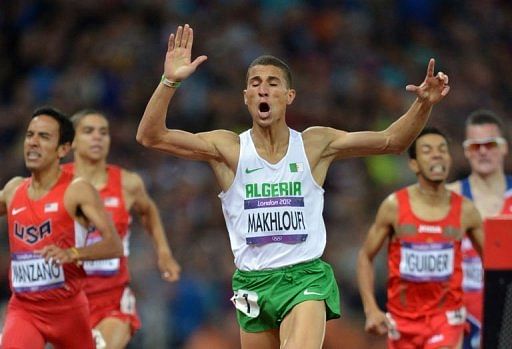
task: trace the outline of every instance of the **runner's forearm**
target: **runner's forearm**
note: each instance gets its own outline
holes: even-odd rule
[[[359,290],[365,314],[367,314],[373,310],[378,309],[378,306],[374,294],[374,274],[373,265],[367,256],[360,252],[358,259],[357,275]]]
[[[160,83],[155,90],[147,105],[144,113],[137,130],[136,140],[144,146],[149,146],[159,139],[159,135],[166,130],[166,117],[169,104],[176,91],[176,88],[172,88]]]
[[[390,147],[397,149],[401,152],[407,149],[427,123],[432,109],[432,104],[426,102],[422,102],[416,99],[411,106],[408,111],[386,129],[385,132],[389,134],[390,140]]]
[[[117,233],[110,238],[104,239],[94,244],[78,248],[76,248],[78,255],[76,256],[78,260],[94,260],[112,258],[121,257],[123,254],[123,249],[121,241]]]
[[[152,201],[145,212],[141,214],[141,218],[147,232],[148,231],[152,238],[154,247],[157,254],[164,253],[172,254],[162,223],[160,215],[156,206]]]

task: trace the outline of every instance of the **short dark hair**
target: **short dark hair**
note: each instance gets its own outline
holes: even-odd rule
[[[74,129],[72,123],[67,115],[61,111],[54,107],[50,106],[43,106],[34,110],[32,114],[32,119],[39,116],[44,115],[51,117],[58,122],[59,126],[59,140],[58,145],[62,145],[68,143],[72,143],[75,134]]]
[[[89,115],[94,114],[99,115],[105,119],[107,119],[105,113],[99,110],[92,108],[87,108],[78,111],[71,116],[71,120],[75,129],[83,118]]]
[[[447,136],[441,131],[438,128],[434,127],[425,127],[419,134],[408,149],[408,154],[410,159],[416,159],[417,155],[416,147],[417,141],[420,138],[425,135],[432,134],[436,134],[442,136],[449,144],[449,140]]]
[[[285,78],[289,89],[293,88],[293,82],[292,77],[291,70],[287,64],[282,60],[274,56],[270,55],[262,55],[251,62],[247,70],[246,79],[247,84],[249,77],[249,70],[253,67],[257,65],[271,65],[276,67],[282,70],[285,76]]]
[[[503,121],[497,114],[490,110],[486,109],[479,109],[470,113],[466,119],[465,125],[466,127],[474,125],[492,124],[497,126],[502,136],[506,137],[506,130],[505,125]]]

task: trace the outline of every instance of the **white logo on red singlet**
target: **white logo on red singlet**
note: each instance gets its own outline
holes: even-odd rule
[[[119,207],[120,203],[119,198],[117,197],[106,197],[104,200],[104,205],[107,207]]]
[[[435,334],[437,335],[433,335],[428,341],[428,343],[437,343],[443,340],[444,340],[444,335],[442,334]]]
[[[442,232],[442,227],[438,225],[425,225],[421,224],[418,228],[418,233],[430,233],[441,234]]]
[[[23,207],[15,208],[13,208],[11,213],[12,213],[13,216],[17,215],[17,214],[22,212],[26,210],[26,208],[24,205]]]

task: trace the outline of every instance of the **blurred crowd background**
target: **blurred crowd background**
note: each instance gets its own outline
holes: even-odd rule
[[[452,139],[453,168],[450,180],[469,174],[462,150],[464,118],[471,110],[484,107],[493,110],[509,122],[512,99],[512,2],[504,0],[206,0],[1,0],[0,9],[0,185],[15,175],[26,175],[22,154],[23,136],[33,108],[49,103],[70,114],[84,107],[104,110],[110,119],[112,142],[110,161],[140,173],[160,209],[174,254],[184,269],[179,283],[167,284],[160,279],[149,237],[141,230],[137,220],[132,230],[130,265],[143,326],[131,342],[130,348],[238,349],[239,345],[230,284],[234,265],[214,178],[207,164],[181,160],[145,149],[134,141],[137,126],[150,95],[160,80],[168,36],[180,24],[189,23],[195,30],[193,57],[205,53],[209,58],[190,79],[182,84],[172,104],[168,126],[196,132],[222,128],[239,132],[252,126],[242,96],[247,65],[260,54],[271,54],[284,59],[292,68],[297,96],[287,115],[288,124],[299,131],[316,124],[352,131],[381,130],[405,112],[414,97],[405,91],[406,84],[422,82],[430,56],[436,58],[436,70],[449,74],[451,90],[447,98],[434,108],[430,124],[444,129]],[[329,323],[324,347],[358,349],[382,347],[384,340],[364,335],[364,317],[357,289],[355,269],[357,252],[380,203],[389,193],[416,180],[407,167],[406,155],[348,159],[332,165],[325,184],[325,217],[328,239],[324,257],[335,269],[342,297],[343,318]],[[9,296],[7,276],[8,248],[5,219],[0,224],[0,297],[4,305]],[[384,252],[377,261],[377,291],[381,304],[385,303],[386,257]]]

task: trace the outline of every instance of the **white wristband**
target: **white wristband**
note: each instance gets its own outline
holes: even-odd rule
[[[161,83],[168,87],[172,88],[176,88],[175,89],[179,87],[181,83],[180,81],[172,81],[166,78],[164,74],[163,76],[162,74]]]

